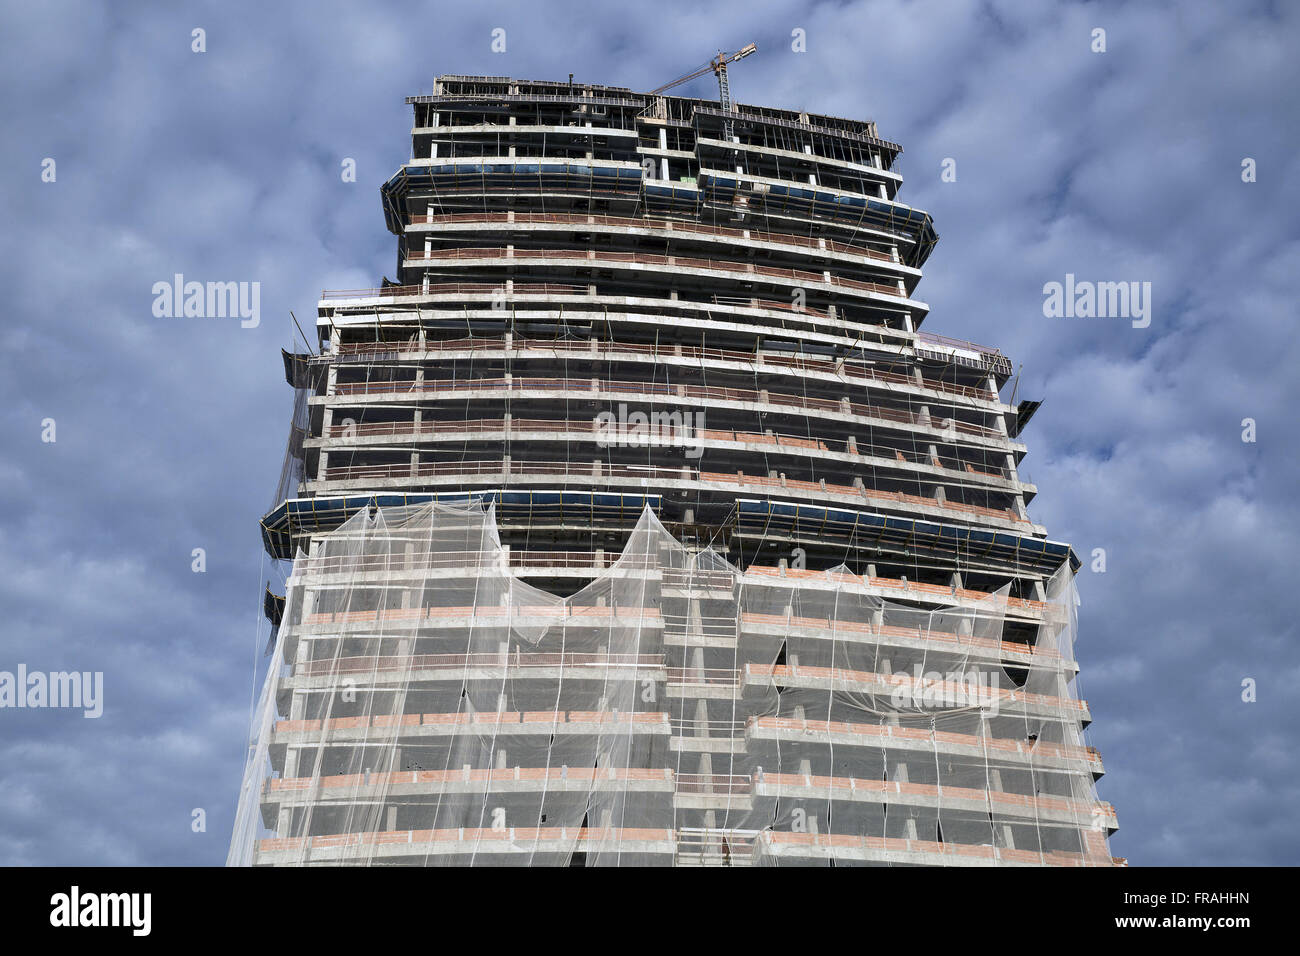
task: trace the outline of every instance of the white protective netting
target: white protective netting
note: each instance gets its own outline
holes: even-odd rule
[[[914,586],[896,602],[879,597],[880,581],[848,573],[751,568],[744,574],[714,552],[686,550],[647,508],[619,559],[579,592],[563,599],[526,584],[512,573],[490,507],[433,505],[362,511],[296,559],[272,662],[258,706],[228,862],[233,865],[376,864],[465,865],[769,865],[1007,863],[1108,864],[1109,811],[1092,788],[1096,757],[1084,744],[1074,683],[1075,590],[1067,564],[1049,580],[1044,603],[954,589],[949,607]],[[1036,644],[1003,642],[1007,614],[1039,619]]]

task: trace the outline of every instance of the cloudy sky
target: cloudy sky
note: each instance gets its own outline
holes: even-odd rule
[[[0,669],[103,671],[105,712],[97,721],[68,710],[0,710],[0,864],[218,864],[224,860],[238,790],[258,647],[261,583],[283,576],[262,558],[256,529],[279,477],[291,399],[278,351],[291,343],[290,308],[307,324],[321,288],[362,288],[393,272],[395,241],[383,227],[377,186],[409,155],[409,95],[429,91],[437,73],[496,74],[654,88],[725,49],[757,41],[760,52],[732,72],[737,100],[877,120],[882,137],[903,144],[904,201],[933,212],[941,238],[919,293],[933,307],[927,329],[1000,347],[1023,367],[1019,396],[1046,401],[1028,431],[1025,469],[1042,490],[1030,513],[1081,554],[1081,687],[1096,717],[1089,737],[1108,763],[1100,794],[1117,806],[1121,827],[1111,851],[1141,865],[1300,863],[1299,634],[1290,611],[1300,531],[1297,472],[1300,138],[1295,131],[1300,31],[1295,4],[1189,4],[852,2],[370,3],[5,4],[1,10],[0,273],[8,302],[0,364]],[[261,323],[154,317],[152,285],[173,277],[261,282]],[[1043,286],[1070,273],[1081,280],[1150,282],[1152,321],[1043,317]],[[340,162],[356,159],[357,183],[342,182]],[[206,53],[191,51],[193,29],[206,30]],[[493,29],[506,30],[506,52],[491,52]],[[1105,549],[1106,573],[1089,570],[1095,548]],[[206,571],[192,571],[193,549],[205,549]],[[1256,702],[1242,701],[1244,679],[1256,681]],[[1256,441],[1242,441],[1244,418],[1256,422]],[[792,50],[793,30],[804,30],[806,53]],[[1243,182],[1244,159],[1254,159],[1256,182]]]

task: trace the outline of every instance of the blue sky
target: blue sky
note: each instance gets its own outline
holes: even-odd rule
[[[308,324],[320,289],[368,287],[394,269],[396,240],[384,230],[377,188],[409,154],[409,95],[428,91],[438,73],[479,73],[652,88],[752,39],[760,50],[731,73],[737,100],[877,120],[882,137],[902,144],[903,200],[933,213],[941,237],[918,293],[932,308],[926,329],[999,347],[1024,367],[1018,395],[1046,402],[1028,430],[1024,469],[1041,488],[1030,514],[1085,557],[1105,548],[1106,573],[1080,572],[1082,689],[1096,717],[1089,737],[1107,759],[1100,795],[1117,806],[1121,828],[1111,849],[1140,865],[1300,863],[1299,635],[1290,609],[1300,518],[1296,495],[1300,157],[1293,98],[1300,87],[1300,10],[1287,4],[985,2],[660,3],[5,4],[0,14],[4,131],[0,139],[0,272],[9,311],[0,330],[0,669],[104,671],[105,715],[94,721],[68,710],[0,710],[0,864],[218,864],[224,860],[238,790],[259,640],[260,587],[283,574],[261,558],[257,527],[278,480],[292,399],[278,353],[291,344],[290,308]],[[261,282],[261,325],[242,329],[237,319],[156,319],[151,286],[179,272],[194,280]],[[1043,285],[1070,273],[1083,280],[1151,282],[1152,322],[1043,317]],[[356,159],[357,183],[341,181],[343,159]],[[206,53],[191,52],[193,28],[206,30]],[[206,549],[206,572],[192,572],[192,549]],[[1257,441],[1242,442],[1242,419],[1256,420]],[[506,30],[506,52],[491,52],[493,29]],[[1245,157],[1256,161],[1257,182],[1241,181]],[[1257,702],[1241,700],[1245,678],[1257,681]],[[1106,30],[1106,52],[1092,52],[1094,29]],[[941,181],[944,159],[955,159],[956,181]],[[43,420],[54,419],[56,442],[41,441]],[[194,809],[206,811],[206,832],[192,831]],[[793,30],[804,30],[807,52],[792,51]],[[44,159],[55,160],[55,182],[42,182]],[[714,96],[710,76],[687,92]]]

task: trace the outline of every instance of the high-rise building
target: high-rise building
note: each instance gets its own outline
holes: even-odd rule
[[[1102,761],[1082,736],[1091,714],[1074,692],[1075,556],[1027,515],[1036,488],[1020,476],[1021,432],[1039,403],[1001,400],[1013,366],[998,350],[920,331],[928,310],[915,291],[937,237],[929,215],[899,202],[898,146],[879,137],[873,122],[581,84],[445,75],[413,105],[412,156],[382,188],[384,219],[399,241],[395,283],[321,295],[317,349],[284,357],[297,400],[285,474],[262,534],[272,556],[295,561],[285,597],[266,595],[276,640],[250,748],[230,862],[260,864],[1108,864],[1114,812],[1094,791]]]

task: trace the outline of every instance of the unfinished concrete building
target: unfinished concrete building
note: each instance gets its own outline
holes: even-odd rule
[[[1091,714],[1074,692],[1075,555],[1030,519],[1019,435],[1038,403],[1001,400],[1013,366],[998,350],[928,333],[916,285],[937,237],[929,215],[899,202],[898,145],[879,138],[874,123],[598,86],[445,75],[413,105],[412,156],[381,189],[385,222],[399,240],[395,283],[321,295],[315,349],[284,357],[297,400],[285,474],[262,534],[272,556],[294,562],[284,598],[267,592],[275,654],[254,727],[230,862],[239,864],[746,865],[1107,865],[1115,812],[1094,791],[1102,760],[1082,736]]]

